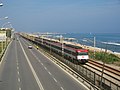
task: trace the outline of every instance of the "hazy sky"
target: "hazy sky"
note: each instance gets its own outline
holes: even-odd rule
[[[1,1],[3,2],[4,6],[2,7],[0,7],[0,18],[3,17],[7,16],[10,18],[7,20],[0,20],[0,27],[6,22],[11,22],[13,27],[18,31],[31,32],[65,32],[83,33],[87,33],[91,32],[92,33],[96,32],[101,33],[108,33],[106,32],[115,33],[120,33],[120,0],[0,0]]]

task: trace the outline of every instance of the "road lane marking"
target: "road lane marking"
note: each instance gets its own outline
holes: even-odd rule
[[[19,67],[17,65],[17,70],[19,70]]]
[[[38,62],[42,63],[41,64],[48,73],[53,79],[56,83],[58,83],[59,87],[60,85],[61,90],[65,90],[62,88],[61,87],[60,83],[57,82],[59,81],[57,81],[55,77],[54,79],[54,77],[50,72],[44,65],[42,62],[40,62],[39,58],[31,51],[30,51],[38,61]]]
[[[15,54],[16,57],[17,69],[18,78],[19,86],[18,90],[21,90],[20,83],[21,79],[20,81],[19,75],[20,77],[19,68],[18,57],[17,46],[15,41],[15,52],[16,56]]]
[[[44,66],[42,62],[41,65],[43,65]]]
[[[63,87],[59,87],[62,89],[60,90],[64,90]]]
[[[53,76],[54,81],[57,83],[57,81]]]
[[[44,65],[45,70],[47,70],[47,69]]]
[[[19,71],[17,71],[17,72],[19,76]]]
[[[18,78],[18,82],[20,82],[20,78]]]
[[[49,75],[53,75],[49,72],[48,70]]]
[[[19,90],[21,90],[21,87],[19,87]]]
[[[27,61],[31,70],[36,81],[40,89],[40,90],[44,90],[44,89],[36,73],[33,67],[32,66],[31,62],[30,62],[26,53],[25,54],[25,50],[24,50],[22,45],[21,42],[19,42],[24,54]]]

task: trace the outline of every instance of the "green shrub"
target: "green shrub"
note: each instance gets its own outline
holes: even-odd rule
[[[109,54],[104,52],[95,52],[95,56],[94,57],[94,52],[90,51],[89,54],[90,58],[97,60],[104,61],[102,62],[109,63],[113,63],[117,61],[120,61],[120,58],[113,54]]]

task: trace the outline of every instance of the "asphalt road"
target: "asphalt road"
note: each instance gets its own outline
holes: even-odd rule
[[[46,57],[39,51],[34,48],[30,49],[28,49],[29,42],[22,38],[19,38],[17,35],[18,40],[16,39],[14,40],[10,43],[6,53],[5,54],[2,61],[0,65],[0,90],[87,90],[84,86],[79,83],[70,76],[56,65],[50,60]]]

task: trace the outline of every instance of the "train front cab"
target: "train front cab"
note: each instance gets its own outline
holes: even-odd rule
[[[88,62],[89,59],[88,50],[84,49],[81,49],[76,51],[77,53],[77,58],[78,62],[83,63],[83,64],[87,62]]]

